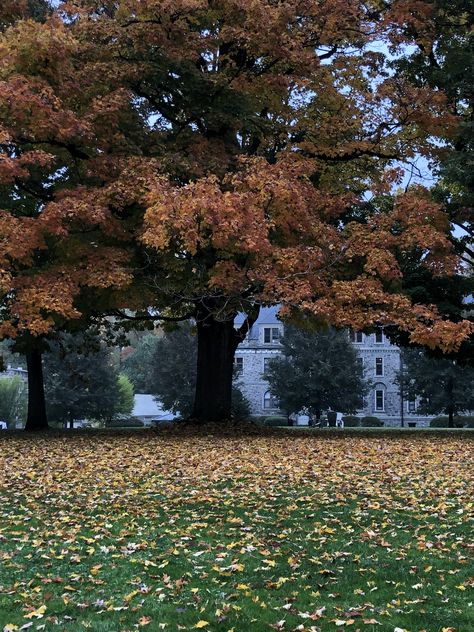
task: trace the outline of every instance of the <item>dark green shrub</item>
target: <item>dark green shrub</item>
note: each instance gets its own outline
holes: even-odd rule
[[[364,418],[363,416],[360,423],[361,427],[381,427],[384,425],[382,419],[381,421],[378,417],[372,416],[365,416]]]
[[[269,417],[265,418],[263,424],[268,427],[286,426],[288,425],[288,421],[286,417],[279,417],[275,416],[273,417]]]
[[[470,428],[474,428],[474,416],[455,416],[453,419],[453,423],[454,427],[462,428],[463,427]],[[449,420],[448,416],[439,416],[434,418],[430,422],[430,427],[435,428],[449,428]]]
[[[268,418],[264,416],[259,416],[255,415],[257,416],[251,416],[249,417],[249,421],[259,425],[265,425],[265,420]]]
[[[360,426],[360,421],[361,421],[358,416],[352,415],[347,415],[342,417],[342,421],[344,422],[344,427],[356,427]]]

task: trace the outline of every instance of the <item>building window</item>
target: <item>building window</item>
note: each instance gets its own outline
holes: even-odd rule
[[[356,361],[358,365],[362,372],[364,369],[364,361],[362,357],[358,357],[357,356]]]
[[[269,364],[272,358],[264,358],[263,361],[263,372],[264,376],[268,374],[269,368]]]
[[[264,329],[264,343],[272,343],[279,342],[280,340],[280,328],[266,327]]]
[[[416,411],[416,401],[414,400],[410,401],[407,401],[407,411],[410,413],[415,413]]]
[[[362,343],[363,341],[363,333],[358,331],[357,332],[352,330],[351,330],[349,336],[350,334],[350,341],[354,343]]]
[[[378,357],[376,358],[375,359],[375,375],[378,376],[383,376],[383,358],[379,357]]]
[[[264,409],[267,410],[274,409],[278,409],[279,404],[277,399],[272,395],[270,391],[266,391],[264,395]]]
[[[385,394],[384,389],[380,388],[376,388],[375,393],[375,410],[378,411],[384,411],[384,398]]]
[[[234,363],[235,373],[240,375],[241,374],[243,373],[243,357],[235,357],[234,359]]]
[[[379,344],[383,344],[384,340],[384,338],[383,329],[380,327],[378,327],[375,332],[375,343]]]

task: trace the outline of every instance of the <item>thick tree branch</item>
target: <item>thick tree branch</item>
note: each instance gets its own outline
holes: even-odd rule
[[[182,316],[176,317],[170,317],[166,316],[149,314],[149,313],[139,315],[130,316],[118,309],[116,310],[112,310],[109,315],[118,317],[127,320],[134,321],[157,320],[165,322],[181,322],[187,320],[194,317],[194,313],[188,313]]]

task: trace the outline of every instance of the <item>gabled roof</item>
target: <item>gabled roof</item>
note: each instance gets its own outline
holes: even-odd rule
[[[260,313],[255,325],[267,325],[280,324],[281,322],[277,317],[278,312],[280,308],[277,304],[277,306],[263,307],[260,309]],[[234,322],[236,326],[241,325],[244,321],[245,315],[244,313],[239,313]]]

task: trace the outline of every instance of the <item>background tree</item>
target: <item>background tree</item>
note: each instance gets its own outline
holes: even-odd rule
[[[398,382],[403,386],[403,390],[407,397],[413,400],[419,398],[417,409],[421,414],[430,414],[447,413],[449,421],[449,427],[453,427],[453,417],[461,413],[474,410],[474,369],[459,365],[454,358],[434,358],[427,354],[421,349],[405,349],[402,356],[403,362],[403,371],[399,373]]]
[[[153,376],[153,361],[159,341],[158,335],[152,334],[147,334],[139,339],[131,353],[126,357],[122,364],[122,371],[130,380],[133,384],[135,392],[147,394],[152,392]]]
[[[10,378],[0,378],[0,420],[6,421],[9,427],[15,427],[17,422],[24,422],[26,418],[27,398],[27,390],[25,382],[19,377],[14,377]]]
[[[134,387],[127,375],[121,374],[118,377],[118,381],[119,399],[115,410],[116,414],[128,415],[132,413],[134,405]]]
[[[368,383],[364,380],[363,369],[357,358],[357,353],[349,340],[346,332],[332,329],[317,331],[310,331],[287,326],[282,341],[282,356],[271,360],[265,376],[269,383],[272,394],[278,399],[280,408],[290,414],[304,411],[319,420],[322,412],[329,409],[349,413],[354,413],[363,406],[363,398],[368,390]]]
[[[51,420],[68,424],[72,427],[75,420],[86,419],[104,420],[113,418],[115,414],[130,411],[129,387],[122,378],[122,389],[119,382],[119,376],[113,365],[110,350],[96,340],[96,350],[91,349],[90,341],[85,342],[82,335],[63,334],[59,340],[50,344],[50,351],[45,354],[45,388],[48,414]]]
[[[438,160],[430,165],[438,179],[432,190],[433,198],[444,205],[454,229],[450,236],[456,250],[463,262],[462,274],[448,282],[428,278],[420,265],[413,269],[413,258],[408,262],[406,274],[408,290],[416,302],[430,302],[437,305],[446,318],[458,320],[463,316],[474,320],[472,303],[459,301],[459,296],[468,297],[474,293],[474,182],[472,166],[474,159],[474,16],[471,0],[457,0],[447,3],[442,0],[430,0],[427,5],[426,19],[415,28],[412,23],[406,27],[413,38],[414,48],[409,56],[394,63],[397,73],[407,76],[414,85],[442,91],[446,96],[446,106],[455,123],[443,136],[438,152]],[[460,362],[474,365],[474,339],[471,335],[470,341],[466,339],[452,358]]]
[[[161,338],[157,340],[152,360],[152,365],[147,366],[151,374],[151,392],[156,396],[165,408],[186,418],[192,416],[196,382],[197,339],[195,327],[189,323],[182,323],[181,325]],[[249,405],[236,383],[232,389],[232,416],[238,419],[248,416],[250,411]]]

